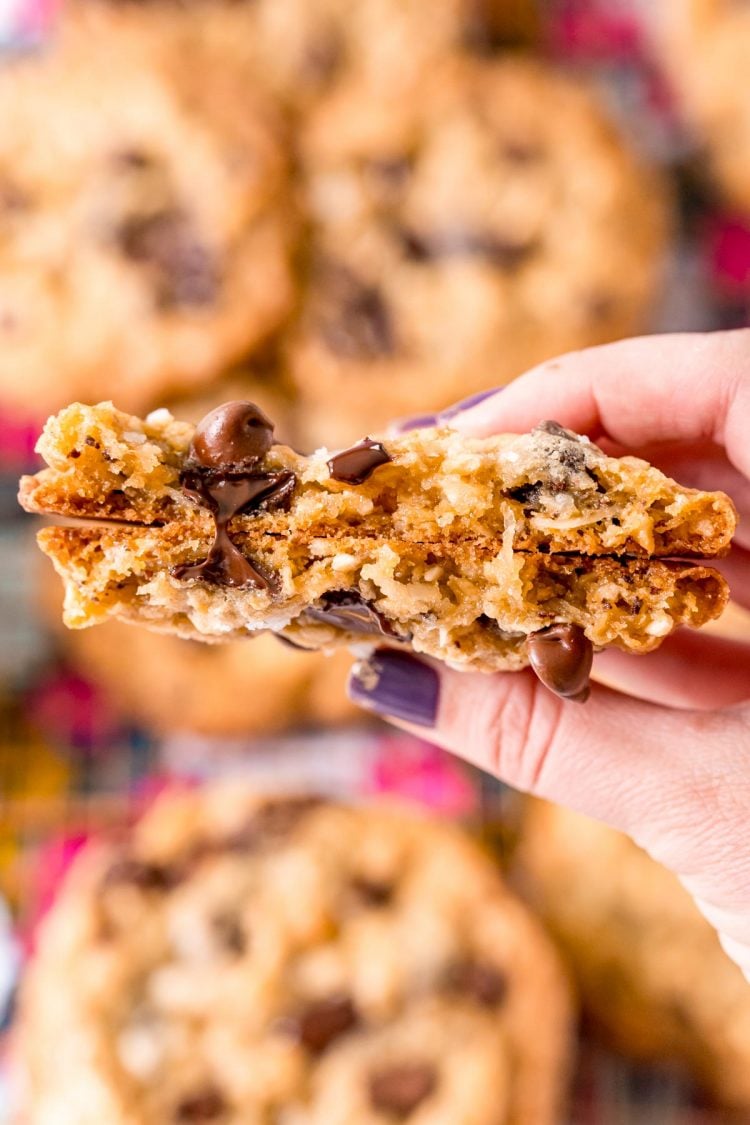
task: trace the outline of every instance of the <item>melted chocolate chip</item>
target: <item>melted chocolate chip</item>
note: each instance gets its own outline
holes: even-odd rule
[[[217,1119],[226,1113],[229,1108],[224,1098],[216,1088],[208,1087],[207,1088],[182,1100],[175,1109],[175,1121],[186,1123],[212,1121]]]
[[[420,1104],[426,1100],[436,1089],[438,1080],[437,1072],[432,1065],[423,1063],[403,1063],[373,1073],[369,1080],[369,1092],[372,1105],[376,1111],[390,1114],[401,1119],[408,1118]]]
[[[453,965],[446,975],[446,984],[449,990],[472,998],[483,1007],[493,1008],[498,1006],[505,998],[507,991],[507,980],[503,974],[493,967],[479,962],[469,961]]]
[[[528,650],[531,667],[544,685],[563,698],[584,703],[589,694],[589,678],[593,657],[593,647],[581,628],[574,624],[555,624],[530,636],[528,640]]]
[[[358,1022],[358,1017],[351,999],[347,996],[334,996],[313,1003],[294,1016],[286,1017],[281,1024],[281,1030],[293,1037],[310,1053],[316,1055],[321,1053],[338,1038],[355,1027]]]
[[[263,844],[277,842],[290,834],[305,817],[308,813],[321,806],[324,802],[322,798],[315,795],[282,798],[267,801],[256,811],[242,828],[227,840],[227,846],[237,850],[250,850]]]
[[[123,222],[118,231],[118,241],[125,255],[133,261],[151,266],[155,271],[157,303],[164,308],[179,306],[201,306],[211,303],[217,296],[219,284],[215,261],[206,246],[197,240],[187,219],[178,210],[165,210],[155,214],[131,216]]]
[[[198,470],[186,470],[181,476],[181,483],[186,492],[211,510],[215,520],[215,539],[208,556],[199,563],[177,565],[170,572],[178,579],[201,579],[217,585],[270,589],[273,583],[234,545],[228,533],[228,523],[237,514],[279,508],[287,505],[296,484],[294,472],[286,471],[253,474],[228,472],[217,480],[215,474],[205,475]]]
[[[189,459],[204,468],[223,469],[230,467],[240,469],[259,462],[268,452],[273,444],[274,425],[259,408],[251,402],[235,401],[223,405],[210,412],[197,425],[189,451]]]
[[[306,609],[301,616],[305,622],[321,623],[355,635],[400,637],[387,618],[355,591],[337,591],[322,596],[318,605]]]
[[[144,891],[166,892],[176,885],[179,880],[179,874],[176,869],[163,865],[141,861],[130,858],[123,858],[112,865],[106,873],[102,882],[102,887],[106,888],[125,885],[129,885]]]
[[[375,360],[390,356],[396,351],[395,332],[387,304],[380,290],[376,287],[363,283],[345,267],[329,267],[325,270],[324,293],[327,307],[321,316],[320,330],[327,345],[332,352],[344,358],[359,360]]]
[[[215,538],[207,559],[195,564],[184,564],[173,567],[171,572],[177,579],[201,579],[217,585],[270,589],[272,583],[233,543],[228,533],[228,523],[237,514],[287,508],[296,484],[295,473],[284,470],[273,472],[254,471],[273,443],[273,426],[263,413],[251,403],[233,402],[218,408],[205,417],[196,429],[189,453],[188,467],[181,473],[180,481],[187,494],[210,510],[214,518]]]
[[[327,463],[331,478],[340,482],[358,485],[367,480],[376,469],[392,460],[382,443],[366,438],[355,445],[332,456]]]

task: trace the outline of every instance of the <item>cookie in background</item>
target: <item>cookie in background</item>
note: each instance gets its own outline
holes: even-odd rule
[[[64,9],[63,19],[97,23],[102,18],[126,28],[149,23],[157,29],[181,29],[189,35],[196,34],[216,49],[241,62],[250,78],[266,87],[292,115],[305,115],[324,94],[355,73],[373,90],[404,96],[416,93],[433,66],[447,54],[458,51],[477,57],[536,42],[540,35],[538,0],[442,0],[438,5],[428,0],[209,0],[188,4],[123,5],[103,0],[75,0]]]
[[[41,932],[37,955],[25,980],[20,1013],[20,1054],[28,1080],[24,1120],[31,1125],[58,1125],[63,1118],[79,1125],[162,1125],[167,1121],[260,1121],[278,1117],[310,1125],[373,1125],[386,1119],[473,1125],[557,1125],[563,1113],[571,1059],[571,1004],[565,974],[543,929],[505,886],[490,859],[456,828],[402,808],[342,806],[306,797],[261,798],[236,783],[160,798],[127,840],[90,846],[79,858]]]
[[[625,836],[593,820],[547,803],[528,803],[516,857],[521,888],[554,934],[581,990],[584,1008],[607,1045],[632,1058],[662,1065],[680,1064],[717,1104],[736,1110],[750,1111],[750,984],[721,948],[717,934],[700,913],[677,879]]]
[[[294,294],[290,255],[297,228],[288,197],[284,130],[278,110],[249,80],[245,69],[195,35],[172,35],[145,24],[123,29],[107,20],[104,8],[95,23],[70,21],[44,50],[8,58],[0,72],[0,285],[0,403],[31,415],[45,414],[71,398],[93,401],[104,395],[139,408],[172,391],[200,385],[261,344],[286,316]]]
[[[39,568],[39,604],[44,606],[45,616],[63,660],[102,691],[105,699],[118,715],[149,730],[164,733],[185,731],[217,736],[268,735],[295,728],[336,725],[363,718],[346,696],[345,685],[352,658],[344,650],[331,656],[298,650],[267,634],[225,643],[209,644],[184,639],[113,621],[96,630],[70,631],[60,626],[61,594],[58,577],[46,565]]]
[[[535,363],[572,349],[609,341],[647,328],[660,277],[668,223],[667,195],[658,174],[641,163],[609,117],[594,90],[538,61],[516,57],[494,62],[452,58],[435,67],[420,85],[419,97],[407,100],[374,95],[359,78],[338,87],[311,115],[301,137],[305,205],[311,221],[308,271],[297,326],[289,332],[288,363],[303,406],[302,420],[312,435],[306,444],[342,444],[385,426],[392,418],[439,409],[475,391],[508,381]]]
[[[750,8],[730,0],[665,0],[654,6],[649,16],[658,53],[684,116],[685,123],[706,155],[708,168],[727,201],[746,215],[750,213],[750,91],[746,79],[750,58]]]

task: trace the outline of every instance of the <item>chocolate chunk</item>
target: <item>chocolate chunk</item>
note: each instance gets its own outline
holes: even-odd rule
[[[366,438],[353,446],[336,454],[327,461],[330,477],[336,481],[358,485],[367,480],[376,469],[392,460],[382,443]]]
[[[541,422],[535,427],[535,431],[540,431],[551,435],[570,439],[576,437],[572,432],[566,429],[560,424],[553,420],[546,420]]]
[[[498,1006],[505,998],[507,991],[507,980],[503,974],[493,967],[483,963],[472,961],[467,961],[452,966],[446,976],[446,984],[449,990],[472,998],[483,1007],[493,1008]]]
[[[274,426],[261,409],[251,402],[235,401],[224,404],[207,414],[197,425],[190,447],[189,458],[202,467],[216,469],[228,468],[237,469],[245,468],[260,461],[272,447]]]
[[[227,840],[227,846],[237,850],[251,849],[263,844],[277,842],[290,834],[305,817],[308,813],[321,806],[325,801],[315,794],[269,800],[257,809],[245,825]]]
[[[350,997],[341,995],[330,997],[313,1003],[296,1015],[285,1018],[281,1025],[281,1030],[293,1037],[312,1054],[316,1055],[321,1053],[333,1042],[342,1035],[354,1028],[358,1022],[358,1017]]]
[[[589,678],[593,657],[593,647],[581,627],[570,623],[552,625],[530,636],[528,640],[528,650],[531,667],[544,685],[563,698],[583,703],[589,696]]]
[[[476,257],[485,259],[502,270],[513,270],[535,251],[534,243],[518,243],[499,238],[491,233],[456,231],[431,232],[428,236],[412,231],[404,230],[399,233],[406,256],[417,262],[453,257]]]
[[[130,885],[144,891],[165,892],[174,887],[179,881],[180,876],[176,869],[163,865],[146,862],[130,858],[124,858],[112,864],[102,880],[102,887],[107,888],[122,885]]]
[[[223,947],[228,951],[239,956],[243,954],[247,947],[247,939],[245,931],[239,919],[236,915],[228,913],[222,913],[212,917],[211,924],[213,930]]]
[[[160,307],[207,305],[217,297],[219,283],[215,262],[207,247],[197,240],[186,217],[177,210],[164,210],[151,215],[137,215],[127,218],[118,229],[118,241],[125,255],[136,262],[151,266],[155,270],[157,298]]]
[[[115,164],[124,169],[135,171],[143,171],[154,168],[155,160],[144,150],[133,148],[116,151],[113,155],[113,160]]]
[[[324,288],[324,297],[328,306],[321,316],[320,329],[328,348],[340,357],[357,360],[375,360],[391,356],[396,350],[395,332],[389,310],[381,291],[375,286],[364,284],[344,267],[327,267]]]
[[[539,507],[541,498],[544,491],[544,486],[542,482],[534,482],[525,484],[509,490],[508,493],[509,498],[517,501],[527,508],[534,509]]]
[[[357,591],[337,591],[322,596],[318,605],[306,609],[301,616],[304,622],[318,622],[355,635],[400,637],[387,618],[371,604],[363,599]]]
[[[375,182],[390,192],[402,188],[410,176],[412,169],[411,161],[406,157],[389,158],[369,160],[364,165],[364,171],[369,174]]]
[[[0,183],[0,210],[8,213],[25,211],[30,207],[31,201],[30,196],[20,188],[11,182],[5,180]]]
[[[438,1081],[437,1071],[432,1065],[424,1063],[403,1063],[372,1073],[369,1080],[369,1092],[372,1105],[376,1111],[390,1114],[401,1119],[409,1118],[410,1114],[435,1091]]]
[[[216,1088],[212,1087],[207,1088],[182,1100],[175,1109],[175,1121],[188,1123],[195,1122],[213,1121],[224,1115],[229,1108],[224,1098]]]
[[[387,906],[392,902],[394,893],[393,883],[364,877],[358,877],[352,880],[351,886],[357,898],[367,907],[379,908]]]
[[[502,157],[508,162],[519,166],[533,164],[540,160],[544,154],[540,146],[530,141],[517,138],[513,140],[506,140],[502,145],[500,151]]]

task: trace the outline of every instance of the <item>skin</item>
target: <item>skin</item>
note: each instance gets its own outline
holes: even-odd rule
[[[658,652],[642,658],[610,651],[596,656],[591,697],[585,705],[563,701],[546,690],[531,672],[493,675],[459,673],[436,664],[440,680],[439,709],[431,739],[518,789],[564,804],[629,834],[655,858],[676,873],[719,934],[726,950],[750,979],[750,631],[746,643],[686,631],[668,639]],[[638,452],[686,484],[729,492],[741,518],[734,548],[722,566],[736,602],[750,609],[750,329],[727,333],[674,335],[636,339],[568,355],[535,368],[498,394],[450,417],[450,425],[468,435],[527,431],[543,418],[551,418],[576,431],[588,434],[611,452]]]

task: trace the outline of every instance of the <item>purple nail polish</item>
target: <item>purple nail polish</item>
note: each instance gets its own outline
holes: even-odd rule
[[[439,420],[444,421],[449,420],[457,415],[466,411],[476,406],[487,399],[499,393],[504,388],[491,388],[471,395],[441,412],[438,416]]]
[[[434,727],[438,708],[440,681],[435,669],[406,652],[384,648],[372,654],[367,660],[357,663],[351,673],[348,686],[349,696],[354,702],[379,715],[390,717],[424,727]]]
[[[417,416],[394,420],[389,427],[391,433],[396,434],[404,433],[416,429],[431,427],[437,425],[440,416],[433,414],[426,414]]]

